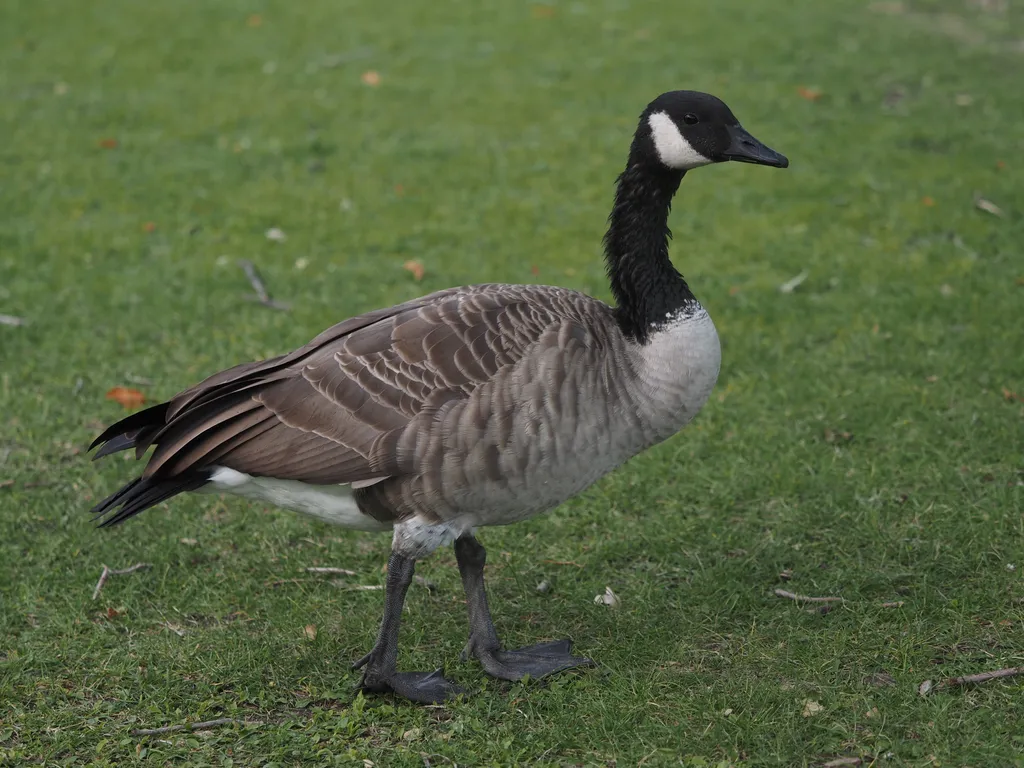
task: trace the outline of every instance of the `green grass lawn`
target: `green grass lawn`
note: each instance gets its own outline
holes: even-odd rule
[[[0,313],[26,319],[24,326],[0,325],[0,764],[284,766],[563,765],[816,765],[846,756],[874,766],[1020,766],[1024,749],[1024,677],[951,688],[945,678],[1024,664],[1024,97],[1024,12],[1018,3],[951,0],[670,3],[657,0],[368,4],[344,0],[143,3],[7,0],[0,14]],[[599,240],[638,112],[657,94],[678,87],[720,94],[753,134],[792,159],[786,173],[734,165],[690,173],[675,203],[673,257],[715,319],[723,342],[723,375],[696,423],[546,517],[483,533],[497,627],[511,646],[569,635],[600,667],[535,684],[497,684],[457,657],[468,632],[454,554],[441,550],[418,570],[438,588],[413,587],[402,635],[404,669],[431,669],[439,663],[474,695],[438,709],[355,695],[350,663],[372,645],[381,608],[383,579],[389,537],[348,532],[238,499],[180,497],[113,531],[94,530],[87,509],[141,469],[119,457],[92,465],[83,449],[102,426],[126,413],[104,394],[114,386],[134,387],[156,402],[226,365],[287,351],[344,317],[451,285],[492,281],[556,283],[608,298]],[[252,259],[288,313],[252,303],[240,259]],[[248,724],[147,738],[131,731],[226,717]],[[775,589],[846,598],[826,614],[772,594]],[[140,561],[152,568],[110,578],[96,600],[91,597],[103,564],[122,569]],[[311,576],[309,566],[349,567],[356,577]],[[609,586],[622,600],[617,610],[593,602]],[[778,286],[803,273],[806,279],[789,294]],[[978,195],[999,207],[1000,216],[977,207]],[[420,261],[421,281],[402,265]]]

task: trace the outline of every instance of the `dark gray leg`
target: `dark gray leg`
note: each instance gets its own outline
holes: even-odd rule
[[[470,627],[470,637],[463,655],[473,655],[479,660],[487,673],[503,680],[518,680],[528,675],[534,679],[573,667],[594,665],[590,659],[571,655],[571,641],[565,640],[539,644],[516,650],[502,650],[490,614],[484,584],[485,549],[473,535],[466,534],[454,541],[455,552],[467,599]]]
[[[372,692],[391,692],[418,703],[439,703],[460,693],[461,689],[443,678],[443,670],[439,669],[431,673],[397,671],[398,640],[401,615],[407,591],[413,579],[415,560],[393,551],[389,558],[386,584],[384,613],[375,645],[371,652],[353,664],[354,670],[366,666],[359,689]]]

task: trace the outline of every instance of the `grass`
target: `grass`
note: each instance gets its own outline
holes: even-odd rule
[[[423,766],[430,765],[804,765],[857,756],[867,765],[1022,765],[1022,678],[918,695],[921,681],[1024,664],[1024,329],[1021,66],[1024,14],[1017,4],[952,0],[665,3],[654,1],[378,5],[324,0],[90,4],[12,0],[0,12],[0,311],[29,321],[0,331],[0,763],[7,765]],[[674,258],[715,318],[725,347],[722,377],[711,401],[690,430],[645,454],[549,516],[484,534],[497,625],[510,645],[569,635],[602,667],[538,684],[497,685],[457,658],[467,630],[453,554],[441,551],[419,568],[439,589],[412,591],[402,642],[405,669],[446,667],[476,695],[440,709],[354,696],[350,663],[372,644],[382,596],[304,574],[309,565],[356,569],[342,584],[380,585],[388,537],[346,532],[235,499],[181,497],[112,532],[94,530],[85,511],[139,469],[119,459],[90,465],[83,446],[124,409],[103,397],[112,386],[135,386],[157,401],[223,366],[288,350],[344,317],[450,285],[482,281],[551,282],[607,297],[598,241],[637,112],[658,92],[680,86],[723,95],[753,134],[792,158],[786,173],[735,165],[691,173],[673,212]],[[288,314],[250,303],[237,258],[252,258]],[[130,731],[220,717],[252,721],[251,725],[149,738]],[[847,599],[826,615],[773,596],[774,587]],[[140,561],[153,568],[110,579],[96,601],[90,596],[103,564],[120,569]],[[619,611],[592,602],[608,585],[622,598]],[[1003,217],[976,208],[976,193],[1000,206]],[[807,279],[789,295],[776,288],[803,271]],[[423,263],[421,282],[402,267],[409,258]]]

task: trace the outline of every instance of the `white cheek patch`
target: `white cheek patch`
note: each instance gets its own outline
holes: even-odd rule
[[[648,119],[652,137],[658,155],[663,164],[671,168],[679,170],[686,170],[709,164],[713,161],[696,150],[682,135],[673,120],[664,112],[651,113]]]

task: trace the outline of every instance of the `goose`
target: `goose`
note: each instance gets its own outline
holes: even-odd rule
[[[403,605],[418,560],[452,543],[467,601],[470,633],[463,657],[475,656],[487,674],[505,680],[536,678],[594,662],[573,654],[569,639],[512,650],[503,648],[493,625],[484,586],[485,549],[474,534],[477,528],[511,524],[555,507],[639,453],[680,431],[705,404],[720,372],[720,343],[714,324],[668,256],[668,220],[672,198],[686,172],[702,166],[733,160],[785,169],[789,160],[751,136],[721,99],[696,91],[671,91],[660,95],[643,110],[616,191],[603,245],[614,306],[573,290],[553,286],[488,284],[452,288],[342,321],[289,354],[220,371],[169,400],[117,421],[94,440],[95,458],[134,448],[137,458],[154,449],[141,475],[92,508],[101,527],[118,524],[175,495],[189,491],[228,493],[314,516],[351,529],[392,532],[381,622],[374,647],[352,667],[363,671],[359,687],[366,692],[391,693],[419,703],[439,703],[464,691],[438,671],[397,671],[399,627]]]

